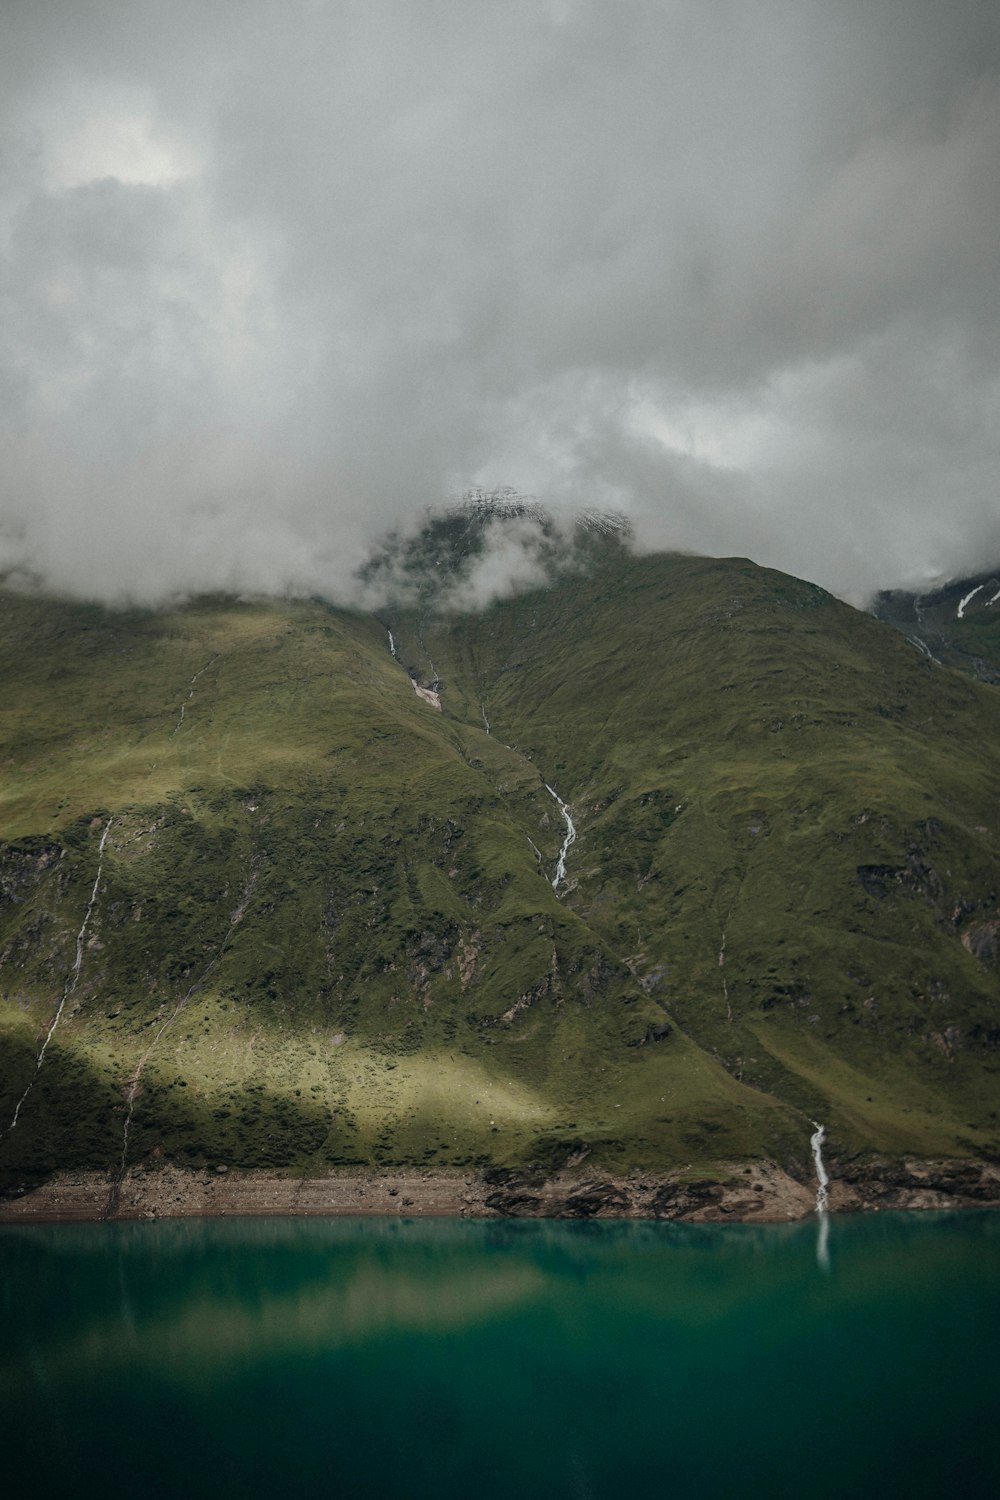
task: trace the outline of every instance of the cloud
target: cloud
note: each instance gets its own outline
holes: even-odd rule
[[[404,0],[251,0],[216,3],[12,4],[0,73],[0,567],[32,570],[53,586],[94,597],[150,599],[218,587],[352,595],[354,574],[376,539],[471,485],[513,485],[557,509],[591,505],[625,511],[644,545],[740,554],[808,576],[858,601],[877,586],[915,584],[1000,559],[998,507],[1000,19],[980,0],[764,1],[758,6],[654,0],[407,4]],[[505,587],[526,568],[524,542],[506,533],[495,585]]]

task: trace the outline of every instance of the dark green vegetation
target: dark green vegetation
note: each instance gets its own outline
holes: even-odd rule
[[[369,616],[310,603],[203,601],[175,611],[120,613],[11,593],[0,600],[0,675],[5,706],[0,860],[3,1052],[0,1079],[0,1174],[8,1187],[67,1165],[114,1169],[126,1158],[316,1170],[340,1164],[564,1164],[585,1152],[608,1168],[711,1169],[735,1158],[766,1155],[808,1174],[810,1119],[824,1120],[832,1159],[858,1153],[992,1156],[1000,1149],[997,1090],[1000,1032],[1000,692],[933,663],[891,629],[807,584],[742,561],[630,556],[615,538],[591,537],[588,565],[478,614],[435,614],[420,568],[460,553],[455,522],[428,531],[407,606]],[[547,781],[570,806],[578,831],[558,893],[550,885],[565,828]],[[444,713],[416,696],[406,668],[428,687],[439,681]],[[62,999],[62,1016],[36,1072],[36,1057]]]

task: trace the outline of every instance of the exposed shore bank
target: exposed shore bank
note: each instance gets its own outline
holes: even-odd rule
[[[155,1219],[160,1217],[303,1215],[331,1215],[676,1219],[691,1222],[780,1222],[804,1218],[816,1210],[816,1183],[797,1181],[773,1162],[738,1163],[712,1178],[643,1173],[615,1176],[574,1171],[543,1178],[531,1173],[497,1168],[484,1172],[453,1170],[401,1171],[345,1170],[318,1177],[291,1176],[263,1170],[189,1169],[167,1165],[132,1169],[116,1189],[106,1173],[61,1171],[39,1186],[16,1191],[0,1201],[0,1223]],[[832,1212],[886,1209],[931,1209],[1000,1205],[1000,1165],[966,1160],[907,1160],[858,1162],[831,1179],[828,1204]]]

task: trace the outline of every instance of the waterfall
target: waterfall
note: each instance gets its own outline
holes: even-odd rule
[[[815,1211],[820,1214],[825,1214],[828,1209],[828,1190],[829,1178],[824,1165],[822,1154],[822,1144],[825,1137],[825,1127],[818,1122],[812,1121],[815,1131],[810,1140],[814,1161],[818,1186]]]
[[[551,882],[553,889],[557,888],[560,882],[564,880],[566,875],[566,857],[568,850],[576,838],[576,829],[567,805],[549,784],[545,783],[546,789],[557,802],[567,827],[567,831],[559,854],[555,874]]]
[[[219,653],[215,653],[205,665],[196,672],[190,681],[188,696],[181,705],[178,719],[171,736],[175,738],[185,722],[186,708],[194,694],[198,680],[219,657]]]
[[[818,1235],[816,1249],[817,1263],[822,1271],[830,1272],[829,1237],[828,1189],[829,1179],[822,1157],[822,1144],[825,1137],[825,1127],[818,1122],[812,1121],[815,1131],[810,1140],[815,1166],[817,1181],[816,1213],[819,1217]]]
[[[17,1104],[7,1133],[16,1127],[22,1107],[36,1080],[48,1046],[61,1018],[67,1001],[74,992],[81,972],[84,950],[84,942],[97,896],[101,878],[105,845],[114,819],[109,818],[101,837],[98,852],[98,866],[90,897],[76,941],[75,960],[65,984],[59,1004],[37,1056],[34,1073]]]

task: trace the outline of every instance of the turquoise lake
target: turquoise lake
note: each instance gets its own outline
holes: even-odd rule
[[[788,1226],[345,1219],[195,1220],[131,1224],[0,1227],[0,1468],[9,1495],[275,1496],[562,1497],[997,1496],[1000,1492],[1000,1212],[832,1217],[823,1246],[817,1221]]]

